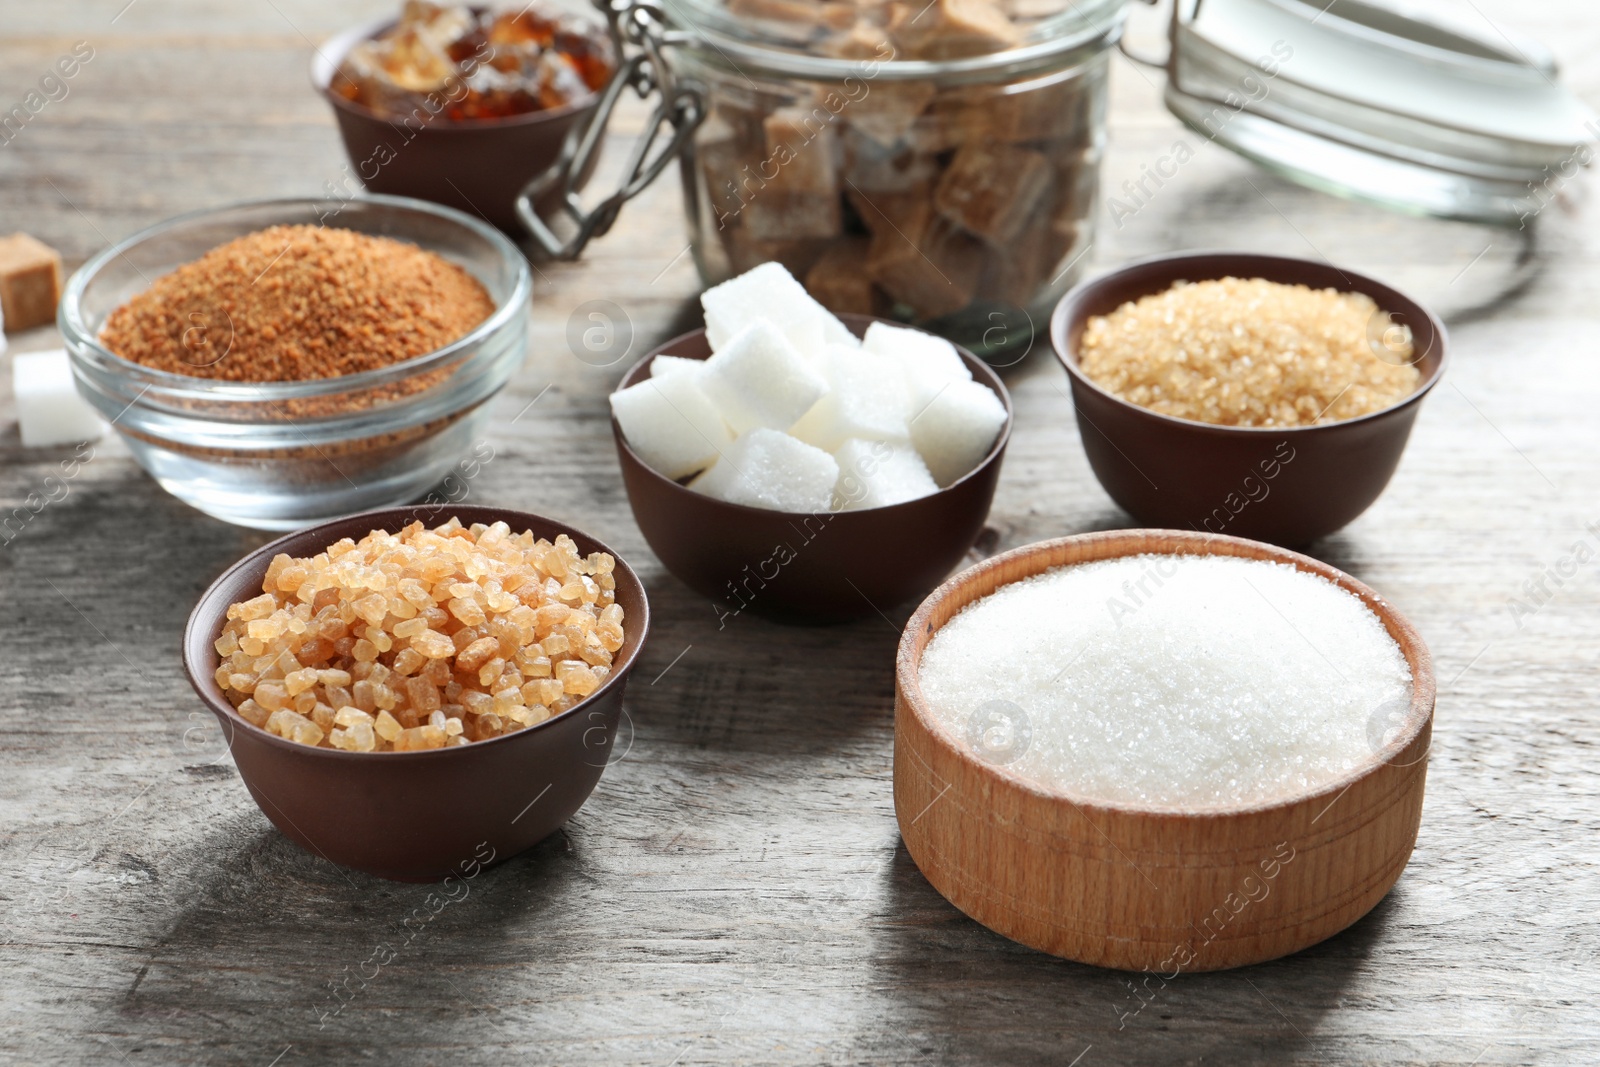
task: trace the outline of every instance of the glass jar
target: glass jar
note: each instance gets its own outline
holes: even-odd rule
[[[782,263],[829,309],[892,317],[942,333],[1000,365],[1022,358],[1052,304],[1074,283],[1092,239],[1105,130],[1108,56],[1122,32],[1123,0],[664,0],[601,0],[621,44],[643,47],[645,58],[624,67],[617,81],[663,98],[622,190],[587,214],[569,189],[567,212],[580,234],[563,244],[528,205],[550,182],[529,187],[518,213],[548,251],[575,256],[585,240],[608,230],[620,207],[675,154],[680,164],[693,256],[708,286],[771,259]],[[601,119],[568,159],[581,161],[596,144],[612,100],[601,103]],[[670,127],[675,134],[654,160],[647,156],[655,135]]]
[[[778,0],[730,0],[728,8],[683,0],[667,5],[674,26],[692,28],[688,44],[671,55],[681,84],[698,89],[707,114],[680,158],[694,259],[708,285],[770,260],[781,262],[829,309],[895,318],[937,331],[1001,364],[1025,354],[1036,323],[1074,282],[1092,238],[1105,131],[1107,60],[1121,27],[1121,4],[1050,5],[1042,18],[1012,17],[1005,6],[938,0],[908,4],[792,4]]]

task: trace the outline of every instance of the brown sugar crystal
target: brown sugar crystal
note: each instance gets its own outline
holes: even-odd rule
[[[482,284],[463,268],[411,244],[343,229],[304,225],[271,227],[233,240],[162,277],[109,315],[100,341],[116,355],[155,369],[198,377],[245,382],[296,381],[329,378],[377,369],[440,349],[464,336],[493,313],[496,305]]]
[[[242,719],[301,745],[365,752],[403,751],[457,746],[512,733],[566,711],[601,687],[624,641],[623,608],[615,602],[614,558],[601,552],[582,557],[566,534],[553,541],[512,533],[507,523],[464,526],[455,518],[431,530],[417,522],[394,534],[374,530],[358,543],[345,538],[310,559],[276,555],[267,570],[259,596],[232,605],[215,646],[220,661],[214,677]]]
[[[1178,285],[1088,320],[1080,344],[1080,368],[1093,382],[1122,399],[1159,413],[1198,422],[1241,427],[1289,427],[1337,422],[1370,414],[1399,402],[1417,388],[1420,377],[1409,335],[1366,295],[1232,277]]]

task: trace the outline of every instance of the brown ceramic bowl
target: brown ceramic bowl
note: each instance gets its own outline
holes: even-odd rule
[[[324,859],[389,879],[426,882],[469,873],[527,849],[560,827],[588,799],[610,757],[627,677],[649,632],[649,610],[642,584],[622,559],[615,561],[616,601],[624,607],[626,638],[609,676],[593,695],[562,714],[507,736],[442,750],[400,753],[357,753],[299,745],[257,728],[239,717],[213,678],[219,660],[213,646],[231,604],[259,594],[266,568],[275,554],[312,555],[342,537],[360,538],[373,529],[398,530],[417,518],[433,526],[455,515],[465,524],[505,521],[516,532],[531,529],[537,537],[571,536],[582,553],[611,550],[590,536],[552,520],[514,510],[476,506],[417,505],[369,512],[314,526],[265,545],[235,564],[212,584],[191,613],[184,636],[184,666],[193,687],[218,718],[241,778],[265,815],[285,835]]]
[[[1057,306],[1051,322],[1052,346],[1069,375],[1083,445],[1094,473],[1109,495],[1144,525],[1233,535],[1289,546],[1304,545],[1342,528],[1366,510],[1384,490],[1397,466],[1423,399],[1440,378],[1448,354],[1445,327],[1434,314],[1406,295],[1374,279],[1321,262],[1261,254],[1204,252],[1160,256],[1136,262],[1074,287]],[[1422,382],[1401,402],[1368,416],[1323,425],[1281,429],[1216,426],[1162,415],[1117,398],[1087,378],[1078,367],[1078,345],[1088,317],[1110,313],[1123,304],[1170,288],[1175,282],[1219,279],[1230,276],[1364,293],[1411,331]]]
[[[1011,400],[998,375],[970,352],[957,349],[976,380],[994,391],[1006,406],[1007,420],[988,455],[971,473],[929,496],[888,507],[817,514],[791,513],[727,503],[696,492],[652,469],[628,444],[614,417],[612,425],[625,486],[639,528],[667,569],[713,603],[723,624],[745,610],[782,621],[812,623],[842,622],[875,614],[931,589],[956,566],[980,534],[989,511],[1012,426]],[[618,385],[620,390],[647,378],[655,355],[706,359],[711,351],[703,329],[669,340],[632,367]],[[840,318],[859,337],[876,318],[843,314]]]
[[[587,125],[599,101],[598,92],[570,106],[499,119],[454,122],[439,118],[425,123],[412,119],[391,119],[330,90],[341,61],[355,43],[376,36],[394,24],[391,18],[341,32],[315,53],[311,71],[313,83],[331,104],[350,162],[338,197],[354,196],[356,180],[373,192],[413,197],[449,206],[484,219],[501,229],[519,235],[523,230],[515,211],[515,200],[527,183],[557,163],[568,134]],[[578,188],[590,177],[601,153],[596,151],[579,179]],[[541,211],[551,208],[559,194],[554,192],[538,201]]]

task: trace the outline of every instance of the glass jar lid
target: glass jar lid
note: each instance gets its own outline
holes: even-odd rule
[[[1121,31],[1125,0],[661,0],[681,43],[696,45],[735,69],[807,78],[830,79],[861,73],[862,64],[873,64],[872,76],[898,80],[969,75],[980,77],[1060,64],[1064,57],[1114,44]]]
[[[1199,134],[1301,184],[1414,213],[1502,224],[1524,221],[1589,160],[1600,126],[1593,112],[1560,84],[1554,60],[1540,44],[1453,21],[1439,10],[1401,2],[1380,6],[1360,0],[1175,0],[1165,99],[1170,110]]]

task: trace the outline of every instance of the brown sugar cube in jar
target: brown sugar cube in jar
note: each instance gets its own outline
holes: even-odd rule
[[[1071,225],[1063,226],[1054,220],[1038,219],[1030,223],[1015,240],[1004,247],[991,247],[978,291],[978,296],[1014,306],[1026,307],[1043,284],[1052,281],[1060,263],[1073,250],[1078,229]]]
[[[957,152],[935,189],[934,202],[941,216],[996,245],[1006,245],[1020,234],[1051,186],[1052,170],[1047,159],[1040,153],[1010,146],[970,144]]]
[[[834,35],[823,42],[821,49],[824,53],[838,58],[855,59],[874,59],[887,60],[894,56],[895,50],[886,31],[881,27],[866,19],[856,19],[849,28]]]
[[[798,106],[779,109],[763,121],[766,149],[764,170],[776,172],[750,196],[744,210],[744,223],[753,237],[764,239],[789,239],[838,235],[841,223],[837,161],[837,135],[828,112],[820,107],[813,109]]]
[[[1099,170],[1100,150],[1095,148],[1066,152],[1053,163],[1057,190],[1054,217],[1060,225],[1076,224],[1093,216],[1099,201]]]
[[[745,228],[733,227],[722,233],[724,250],[735,273],[742,273],[763,263],[773,261],[780,263],[794,276],[803,278],[838,237],[808,238],[793,240],[767,240],[754,237]]]
[[[720,111],[714,111],[705,121],[697,132],[693,144],[694,161],[701,168],[710,208],[721,230],[737,223],[747,198],[753,193],[756,181],[753,166],[760,158],[742,141],[736,128]]]
[[[1046,151],[1087,146],[1093,138],[1091,103],[1105,99],[1088,91],[1084,78],[1073,77],[1051,82],[1043,78],[1006,87],[1011,91],[998,91],[992,86],[961,86],[942,91],[928,106],[927,116],[919,131],[918,145],[926,150],[941,150],[973,142],[1029,143]]]
[[[848,195],[852,188],[870,197],[882,193],[908,192],[929,186],[939,173],[938,160],[933,156],[916,152],[904,144],[884,144],[848,124],[842,132],[840,138],[843,155],[843,180]]]
[[[778,35],[795,42],[809,41],[825,31],[838,31],[848,28],[857,17],[855,4],[831,0],[728,0],[726,7],[729,14],[741,21],[761,23]]]
[[[911,136],[937,91],[932,83],[926,81],[880,82],[871,85],[864,96],[852,102],[842,114],[851,127],[883,146],[899,146]]]
[[[54,323],[61,290],[61,257],[55,250],[27,234],[18,232],[0,239],[0,306],[6,331],[19,331]]]
[[[804,285],[808,292],[827,308],[836,312],[875,315],[879,303],[872,281],[865,268],[870,242],[863,237],[847,237],[832,243],[804,276]]]
[[[1020,43],[1022,35],[998,5],[988,0],[934,0],[927,4],[914,1],[894,4],[889,28],[893,38],[911,59],[950,59],[982,55],[1008,49]]]
[[[904,234],[907,226],[925,225],[922,215],[932,196],[932,182],[922,180],[902,190],[868,189],[851,184],[846,190],[846,199],[870,235],[888,237]]]
[[[875,232],[870,248],[867,266],[868,275],[895,300],[909,306],[919,318],[934,318],[963,309],[974,297],[983,265],[984,244],[939,217],[926,199],[911,206],[905,225]]]

